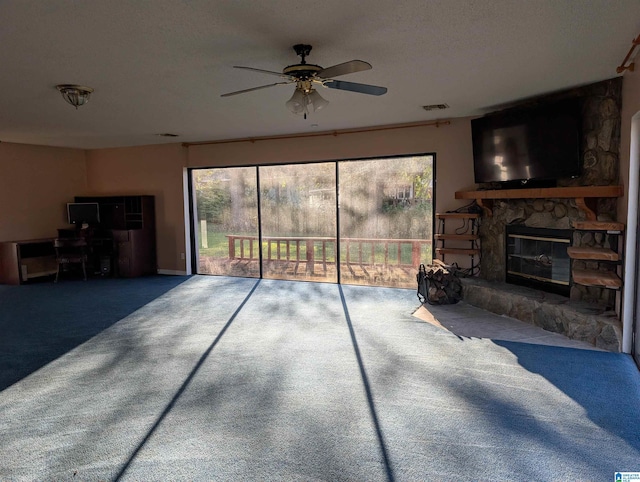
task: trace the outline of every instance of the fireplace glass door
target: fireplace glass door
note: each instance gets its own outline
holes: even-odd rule
[[[571,242],[571,231],[539,228],[530,228],[519,226],[507,226],[507,257],[506,264],[507,270],[506,281],[568,296],[570,283],[570,259],[567,253],[567,249]]]

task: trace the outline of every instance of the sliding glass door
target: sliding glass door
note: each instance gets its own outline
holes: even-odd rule
[[[194,212],[197,261],[198,266],[197,273],[249,277],[260,277],[258,229],[257,188],[257,175],[255,167],[202,169],[193,171]]]
[[[349,284],[377,285],[399,287],[415,287],[415,275],[420,264],[432,262],[431,244],[433,219],[432,204],[433,156],[416,156],[357,161],[339,161],[340,229],[341,282]]]
[[[415,276],[420,263],[430,263],[433,218],[432,207],[433,155],[362,160],[236,168],[199,169],[193,171],[194,211],[198,273],[294,280],[300,280],[397,287],[415,287]]]
[[[263,274],[265,278],[337,282],[337,274],[335,253],[336,235],[336,180],[335,163],[323,163],[271,166],[259,167],[261,213]]]

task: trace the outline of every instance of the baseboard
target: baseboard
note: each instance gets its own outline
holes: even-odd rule
[[[178,275],[183,276],[187,275],[186,271],[178,270],[158,269],[156,274],[165,275]]]

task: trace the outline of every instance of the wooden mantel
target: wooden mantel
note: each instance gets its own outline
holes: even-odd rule
[[[604,198],[621,197],[624,193],[623,186],[619,185],[612,185],[608,186],[587,186],[565,187],[512,189],[494,190],[460,191],[455,193],[455,199],[475,199],[478,204],[484,208],[485,212],[488,216],[492,216],[492,210],[493,200],[498,199],[540,199],[563,198],[574,198],[577,206],[584,212],[587,220],[593,221],[597,220],[596,206],[598,198]]]

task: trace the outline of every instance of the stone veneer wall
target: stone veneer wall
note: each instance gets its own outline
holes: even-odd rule
[[[620,130],[621,119],[620,115],[622,82],[621,77],[609,80],[536,99],[535,104],[567,97],[577,97],[583,100],[583,140],[582,145],[583,173],[579,178],[557,180],[560,186],[618,185]],[[511,200],[495,200],[493,206],[493,217],[482,217],[479,230],[482,252],[480,277],[490,281],[505,281],[505,225],[513,223],[533,227],[569,229],[574,220],[584,220],[584,213],[578,209],[573,199],[515,199]],[[592,301],[612,305],[615,294],[612,290],[576,285],[571,287],[571,300]],[[595,234],[575,231],[573,246],[605,246],[613,241],[601,233]],[[616,220],[616,198],[598,200],[598,220],[607,221]],[[573,266],[593,269],[613,269],[609,264],[593,262],[583,263]],[[496,188],[491,184],[482,184],[481,188]]]
[[[463,290],[463,298],[466,302],[498,314],[506,315],[540,327],[548,331],[560,333],[570,338],[582,341],[607,351],[617,352],[621,351],[622,331],[621,323],[614,312],[602,309],[590,303],[578,302],[569,302],[565,297],[504,283],[492,282],[470,277],[461,279]]]

